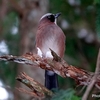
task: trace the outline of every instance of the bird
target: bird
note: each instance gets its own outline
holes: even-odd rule
[[[65,37],[66,39],[65,35],[62,30],[57,24],[57,18],[62,14],[60,13],[52,14],[54,13],[48,13],[44,15],[40,18],[40,20],[39,21],[37,30],[36,35],[36,43],[37,53],[40,57],[49,58],[53,58],[52,54],[51,53],[50,49],[54,51],[59,57],[63,58],[65,49]],[[54,88],[57,89],[59,87],[58,84],[58,78],[57,74],[52,71],[45,70],[45,87],[51,90]]]

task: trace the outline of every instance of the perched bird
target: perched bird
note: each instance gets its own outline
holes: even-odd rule
[[[50,13],[46,13],[48,14],[43,15],[40,20],[39,22],[37,31],[36,36],[36,42],[37,54],[42,57],[49,58],[53,58],[53,57],[50,50],[51,49],[59,56],[62,58],[64,54],[65,46],[65,36],[63,32],[59,26],[58,27],[56,20],[57,22],[57,19],[60,15],[60,13],[54,14]],[[57,74],[53,73],[55,72],[49,71],[46,70],[45,73],[45,86],[49,89],[58,88],[58,83]]]

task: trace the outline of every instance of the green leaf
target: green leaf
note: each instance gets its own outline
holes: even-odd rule
[[[75,95],[75,91],[72,89],[68,89],[66,90],[60,90],[53,96],[51,100],[82,100],[77,96]]]

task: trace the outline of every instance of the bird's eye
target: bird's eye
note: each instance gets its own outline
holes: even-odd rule
[[[55,20],[55,19],[54,15],[50,15],[46,17],[52,22],[56,21]]]

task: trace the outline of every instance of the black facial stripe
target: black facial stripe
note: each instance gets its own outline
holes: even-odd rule
[[[55,16],[54,15],[50,15],[46,17],[52,22],[55,22]]]

